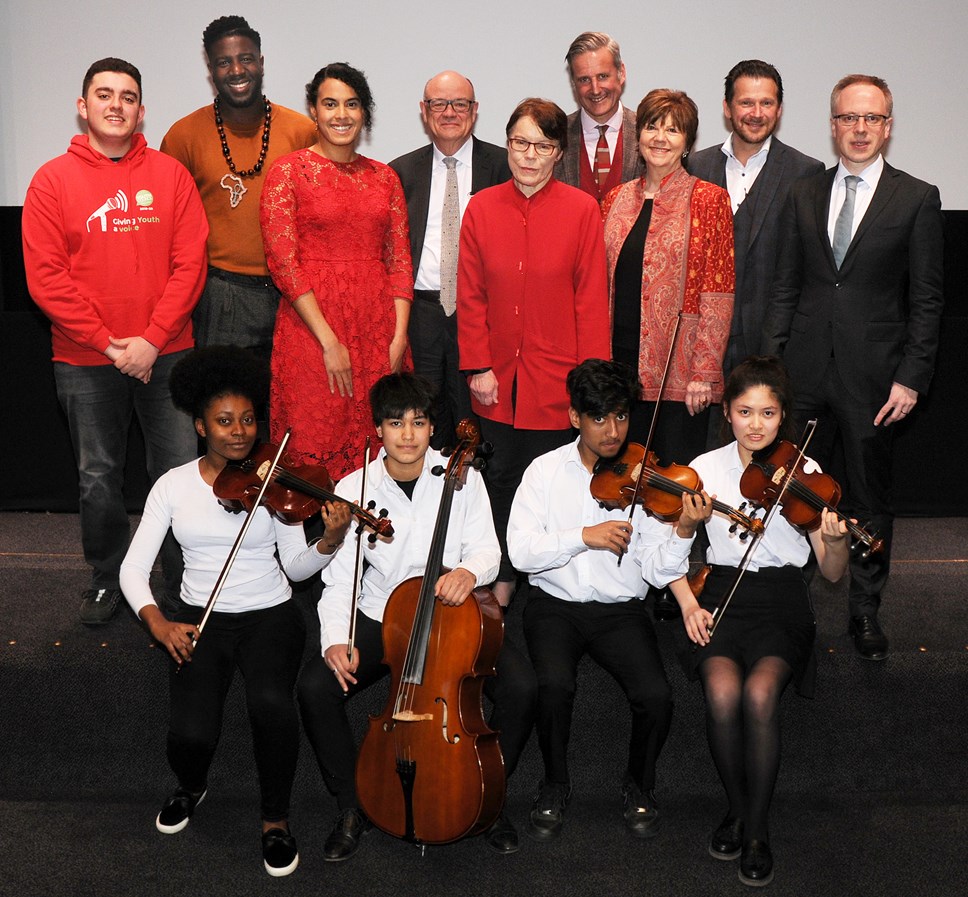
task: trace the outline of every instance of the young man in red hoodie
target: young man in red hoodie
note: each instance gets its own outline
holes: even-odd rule
[[[197,456],[196,439],[190,418],[174,409],[168,391],[168,373],[180,356],[193,347],[190,316],[205,281],[207,222],[194,182],[182,164],[150,148],[137,129],[144,117],[139,69],[121,59],[109,58],[93,63],[85,76],[76,109],[87,125],[87,134],[73,137],[67,153],[48,162],[35,174],[25,198],[22,223],[25,264],[30,295],[51,321],[54,372],[58,397],[67,417],[79,472],[81,533],[85,558],[92,568],[92,587],[83,592],[80,617],[87,624],[105,623],[114,615],[120,596],[117,577],[129,541],[129,524],[122,493],[125,452],[132,413],[136,413],[145,437],[148,471],[152,482],[164,472]],[[179,558],[163,552],[167,590],[176,589],[180,576]]]

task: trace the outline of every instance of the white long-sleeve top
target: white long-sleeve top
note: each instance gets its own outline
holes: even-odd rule
[[[367,499],[375,501],[377,509],[386,509],[393,525],[394,535],[390,540],[380,539],[371,544],[366,531],[359,537],[348,538],[324,574],[325,589],[318,605],[323,653],[330,645],[347,643],[355,570],[356,538],[363,538],[363,555],[368,565],[364,574],[358,608],[371,619],[382,622],[385,606],[394,588],[408,578],[423,575],[429,553],[444,484],[443,478],[432,474],[431,469],[438,465],[446,466],[448,460],[432,448],[428,450],[411,500],[385,470],[385,448],[369,465]],[[477,587],[491,583],[497,575],[500,559],[500,548],[495,532],[489,500],[482,477],[475,469],[469,469],[464,487],[454,494],[442,563],[450,569],[460,567],[475,575]],[[344,478],[336,487],[337,494],[357,502],[360,497],[362,474],[362,468]]]
[[[668,527],[650,518],[637,505],[632,519],[633,533],[628,552],[619,566],[617,556],[609,551],[590,549],[583,541],[582,528],[611,520],[627,520],[629,511],[603,509],[590,493],[591,475],[580,458],[577,440],[537,458],[526,470],[512,504],[507,535],[509,557],[515,568],[528,573],[531,584],[556,597],[575,602],[619,602],[646,596],[647,584],[643,578],[642,560],[666,544]]]
[[[811,551],[809,541],[802,531],[788,522],[777,510],[752,554],[748,567],[751,572],[770,567],[805,566]],[[725,446],[699,456],[689,464],[700,475],[706,491],[736,509],[746,500],[740,490],[740,481],[745,468],[735,441]],[[740,539],[741,529],[731,534],[731,520],[715,512],[705,526],[710,546],[705,554],[709,564],[739,567],[750,541]],[[694,539],[681,539],[671,526],[668,551],[656,556],[653,575],[667,582],[687,573],[689,548]],[[812,459],[806,458],[804,468],[807,473],[817,472],[821,469]]]
[[[202,477],[197,459],[169,471],[157,480],[148,496],[141,522],[121,566],[120,585],[126,599],[136,614],[147,605],[155,603],[149,585],[150,571],[170,526],[185,558],[180,598],[189,605],[205,607],[245,518],[244,513],[231,513],[221,505]],[[214,609],[220,612],[235,613],[272,607],[289,599],[292,591],[282,569],[294,580],[302,580],[324,568],[332,558],[307,545],[302,525],[289,525],[274,519],[263,506],[257,510]]]

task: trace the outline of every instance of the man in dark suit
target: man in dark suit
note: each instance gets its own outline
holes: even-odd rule
[[[769,299],[777,253],[778,223],[792,183],[802,176],[823,172],[822,163],[782,143],[774,134],[782,116],[783,92],[782,80],[775,66],[759,60],[743,60],[726,75],[723,111],[733,131],[723,144],[709,147],[689,157],[687,170],[694,175],[728,190],[734,215],[734,241],[736,284],[731,331],[723,364],[725,376],[748,355],[759,354],[763,322]]]
[[[645,167],[639,152],[634,110],[623,108],[621,97],[626,81],[626,71],[617,42],[607,34],[599,32],[584,32],[573,41],[565,57],[579,109],[568,117],[567,147],[555,170],[555,176],[562,182],[584,190],[600,201],[615,187],[642,175]]]
[[[864,659],[883,660],[889,645],[877,619],[881,591],[888,578],[892,532],[891,475],[893,424],[906,418],[929,385],[933,372],[943,300],[943,229],[939,189],[887,165],[881,153],[891,133],[893,100],[887,83],[875,76],[848,75],[836,84],[831,96],[831,131],[841,159],[837,167],[794,183],[782,218],[780,255],[764,330],[764,352],[782,352],[796,389],[795,411],[801,420],[816,417],[819,425],[808,452],[828,465],[834,434],[839,432],[844,464],[844,511],[864,523],[868,520],[885,541],[882,553],[852,557],[849,595],[850,629],[857,650]]]
[[[445,195],[449,164],[454,166],[457,182],[457,202],[461,218],[471,194],[511,179],[506,149],[472,138],[478,110],[472,83],[458,72],[444,71],[428,81],[419,109],[432,143],[389,162],[402,181],[408,209],[411,250],[414,275],[414,301],[408,328],[415,371],[428,378],[438,389],[433,447],[454,445],[456,423],[472,414],[466,378],[459,371],[455,310],[456,284],[456,241],[450,255],[442,246]],[[456,163],[446,163],[444,159],[456,159]],[[453,280],[447,275],[452,265]],[[442,259],[444,264],[442,294]]]

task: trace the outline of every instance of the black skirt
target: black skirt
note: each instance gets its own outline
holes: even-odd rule
[[[787,566],[746,572],[721,619],[709,644],[699,647],[689,641],[679,655],[689,679],[697,679],[699,665],[708,657],[725,656],[734,660],[747,671],[762,657],[777,656],[787,662],[794,671],[794,683],[798,693],[805,697],[813,697],[817,670],[814,649],[816,625],[807,582],[800,568]],[[713,566],[699,600],[702,607],[711,612],[720,605],[735,581],[737,569],[724,566]]]

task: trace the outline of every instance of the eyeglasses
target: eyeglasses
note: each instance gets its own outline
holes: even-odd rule
[[[541,156],[549,156],[559,149],[558,144],[547,142],[531,142],[519,137],[508,138],[507,145],[514,151],[521,153],[526,153],[530,147],[534,147],[536,153]]]
[[[831,118],[839,123],[842,127],[852,127],[862,119],[868,126],[877,130],[885,124],[889,117],[882,114],[866,113],[868,114],[847,113],[834,115]]]
[[[461,115],[467,114],[476,103],[476,101],[469,99],[460,99],[448,100],[436,98],[432,99],[424,99],[424,103],[430,111],[436,114],[441,114],[450,106],[456,114]]]

